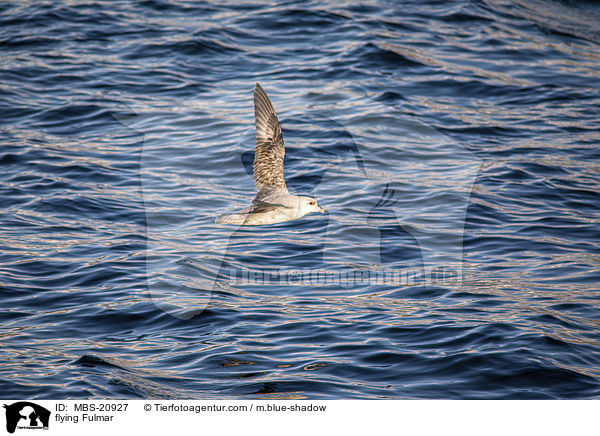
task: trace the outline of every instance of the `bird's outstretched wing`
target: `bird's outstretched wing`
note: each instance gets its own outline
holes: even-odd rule
[[[284,170],[283,166],[284,160],[285,150],[281,127],[272,104],[262,87],[257,82],[254,94],[254,102],[256,126],[256,148],[253,166],[254,178],[258,193],[256,199],[263,197],[270,196],[275,192],[287,192],[284,176]]]

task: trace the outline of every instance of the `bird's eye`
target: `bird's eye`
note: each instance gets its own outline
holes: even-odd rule
[[[315,205],[315,202],[314,201],[310,201],[309,204],[310,205]]]

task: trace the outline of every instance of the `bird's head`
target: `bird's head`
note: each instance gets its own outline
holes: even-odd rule
[[[310,197],[304,196],[298,197],[299,205],[299,210],[303,216],[312,212],[319,212],[323,213],[326,211],[321,207],[320,207],[315,199]]]

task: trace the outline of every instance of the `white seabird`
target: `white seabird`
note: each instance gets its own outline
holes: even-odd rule
[[[256,148],[253,166],[254,179],[257,190],[257,194],[253,200],[251,206],[239,212],[221,215],[214,221],[218,224],[249,225],[256,225],[273,224],[300,218],[312,212],[324,212],[315,199],[307,196],[298,196],[289,194],[285,183],[283,166],[285,150],[281,127],[272,104],[262,87],[257,82],[254,94],[254,103],[256,127]]]

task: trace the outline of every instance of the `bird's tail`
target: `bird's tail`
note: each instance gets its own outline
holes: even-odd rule
[[[220,215],[220,216],[216,218],[215,223],[218,224],[222,224],[241,225],[244,223],[246,218],[246,214],[232,213],[233,214],[228,214]]]

